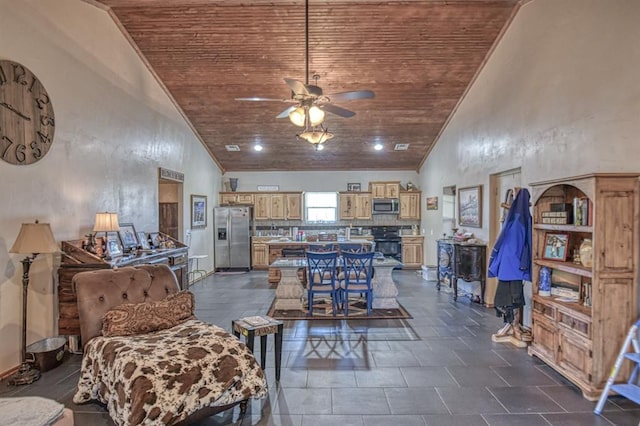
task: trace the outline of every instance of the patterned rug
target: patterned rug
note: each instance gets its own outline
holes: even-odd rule
[[[313,316],[309,316],[309,312],[305,302],[304,310],[278,310],[274,309],[275,299],[272,303],[267,314],[273,318],[281,320],[298,320],[341,319],[345,319],[343,311],[337,312],[334,318],[330,299],[316,299],[313,308]],[[401,305],[396,309],[372,309],[371,315],[367,315],[366,302],[364,299],[351,299],[349,302],[348,315],[346,319],[356,319],[362,320],[381,319],[408,319],[412,318],[408,311]]]

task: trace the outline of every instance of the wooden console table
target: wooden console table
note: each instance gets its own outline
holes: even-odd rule
[[[442,239],[437,241],[438,247],[437,289],[440,290],[441,282],[453,287],[454,301],[457,300],[458,278],[468,282],[475,281],[479,281],[481,285],[481,298],[480,303],[484,304],[486,281],[486,245],[482,244],[474,244],[460,243],[456,242],[452,239]]]
[[[82,240],[63,241],[61,245],[62,249],[62,259],[58,274],[58,307],[59,311],[58,324],[58,334],[63,335],[80,335],[79,316],[77,306],[77,299],[72,287],[72,279],[74,275],[80,272],[145,264],[158,264],[163,263],[168,265],[176,275],[180,289],[188,289],[188,246],[163,234],[166,240],[171,240],[175,247],[167,249],[160,249],[138,253],[127,256],[120,256],[108,261],[82,248]]]

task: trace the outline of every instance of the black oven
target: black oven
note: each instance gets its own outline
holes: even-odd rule
[[[372,227],[371,231],[375,245],[375,251],[381,253],[386,257],[390,257],[402,261],[401,239],[400,234],[400,227],[394,226],[385,226],[383,227]]]

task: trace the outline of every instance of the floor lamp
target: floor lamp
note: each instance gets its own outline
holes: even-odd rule
[[[29,279],[29,271],[32,263],[36,256],[41,253],[54,253],[59,251],[51,230],[49,223],[23,223],[16,240],[10,250],[10,253],[28,254],[21,262],[23,266],[22,285],[23,289],[22,300],[21,360],[21,364],[17,372],[9,377],[8,384],[15,385],[30,384],[40,378],[40,371],[26,360],[26,341],[27,319],[27,302]]]

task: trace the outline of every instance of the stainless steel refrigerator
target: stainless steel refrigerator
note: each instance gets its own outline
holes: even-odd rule
[[[251,215],[251,207],[245,206],[237,207],[218,207],[214,208],[214,230],[215,236],[214,253],[215,267],[216,271],[226,269],[250,269],[251,265],[250,235]]]

